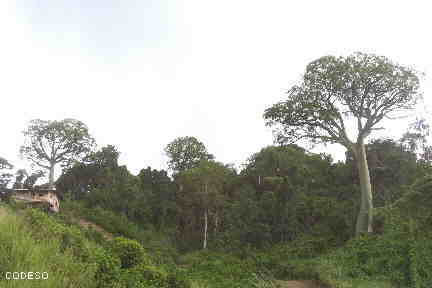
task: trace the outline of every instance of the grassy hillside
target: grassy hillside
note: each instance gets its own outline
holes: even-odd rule
[[[33,230],[23,216],[18,216],[8,208],[0,206],[0,279],[1,287],[51,287],[95,287],[88,280],[94,277],[96,268],[92,263],[77,262],[70,250],[59,253],[62,244],[59,237],[53,237],[49,235],[45,235],[45,239],[37,239],[33,234]],[[6,273],[13,271],[22,272],[20,271],[45,272],[48,274],[48,279],[32,280],[6,280]]]
[[[155,265],[143,247],[137,241],[121,237],[117,237],[110,240],[102,240],[98,244],[88,232],[76,226],[65,223],[58,217],[50,216],[39,210],[33,209],[14,211],[7,207],[1,206],[0,222],[0,277],[1,287],[173,287],[184,288],[191,287],[192,283],[184,279],[162,266]],[[48,279],[30,280],[9,280],[9,272],[25,272],[44,272],[48,274]]]

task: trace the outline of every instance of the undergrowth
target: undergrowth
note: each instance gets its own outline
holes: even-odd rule
[[[0,219],[0,263],[1,287],[59,287],[130,288],[151,287],[158,288],[192,288],[192,283],[181,275],[172,270],[154,263],[143,246],[135,240],[124,238],[114,238],[101,245],[87,238],[85,232],[77,226],[71,226],[64,223],[56,217],[52,217],[37,209],[28,209],[14,212],[10,211]],[[34,271],[47,272],[50,277],[46,280],[7,280],[6,273],[11,271]]]
[[[96,270],[96,266],[91,263],[87,263],[76,261],[72,251],[63,251],[63,253],[56,253],[61,250],[62,242],[59,238],[48,235],[43,239],[35,239],[29,226],[22,218],[9,212],[0,219],[0,287],[51,287],[55,288],[60,287],[95,287],[94,283],[88,280],[95,276]],[[7,280],[10,275],[6,272],[46,272],[49,279],[29,280]]]
[[[83,204],[76,201],[64,201],[62,204],[62,211],[60,216],[67,221],[73,222],[72,219],[77,219],[82,218],[98,225],[108,232],[116,236],[124,237],[137,240],[149,253],[150,256],[156,264],[167,265],[173,265],[176,257],[178,256],[177,252],[170,238],[166,235],[155,231],[148,227],[146,229],[131,221],[127,217],[108,210],[97,207],[95,208],[86,208]],[[95,237],[101,237],[96,234]],[[88,233],[92,233],[90,230]]]

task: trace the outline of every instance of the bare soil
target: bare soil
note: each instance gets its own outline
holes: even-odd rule
[[[105,239],[110,240],[113,238],[113,235],[105,230],[101,227],[94,223],[81,219],[79,219],[78,224],[82,227],[87,228],[89,227],[101,233]]]

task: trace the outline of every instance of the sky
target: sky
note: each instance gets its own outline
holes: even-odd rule
[[[323,1],[163,0],[43,0],[1,0],[0,5],[0,112],[1,133],[0,154],[19,168],[29,164],[19,157],[19,147],[24,141],[22,133],[31,119],[59,120],[67,118],[75,118],[85,123],[100,147],[110,144],[115,145],[121,153],[119,162],[136,175],[141,168],[167,169],[164,147],[178,136],[193,136],[201,140],[218,161],[240,165],[254,153],[273,143],[271,128],[266,127],[262,116],[265,109],[285,98],[284,92],[299,81],[308,63],[324,55],[347,55],[356,51],[383,55],[403,65],[411,66],[424,73],[421,84],[426,106],[431,103],[428,96],[432,94],[432,43],[430,33],[432,22],[428,1]],[[407,120],[386,123],[385,136],[398,137],[407,128]],[[330,153],[337,160],[343,160],[344,149],[336,145],[315,150]]]

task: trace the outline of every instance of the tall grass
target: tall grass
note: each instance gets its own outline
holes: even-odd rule
[[[32,238],[30,228],[26,222],[20,217],[10,211],[5,207],[0,206],[0,287],[11,288],[38,288],[78,287],[86,288],[95,287],[94,282],[89,280],[94,278],[95,266],[78,262],[67,250],[60,254],[60,241],[51,235],[47,235],[42,239],[36,240]],[[6,279],[6,272],[48,272],[48,279],[30,280],[10,280]]]

